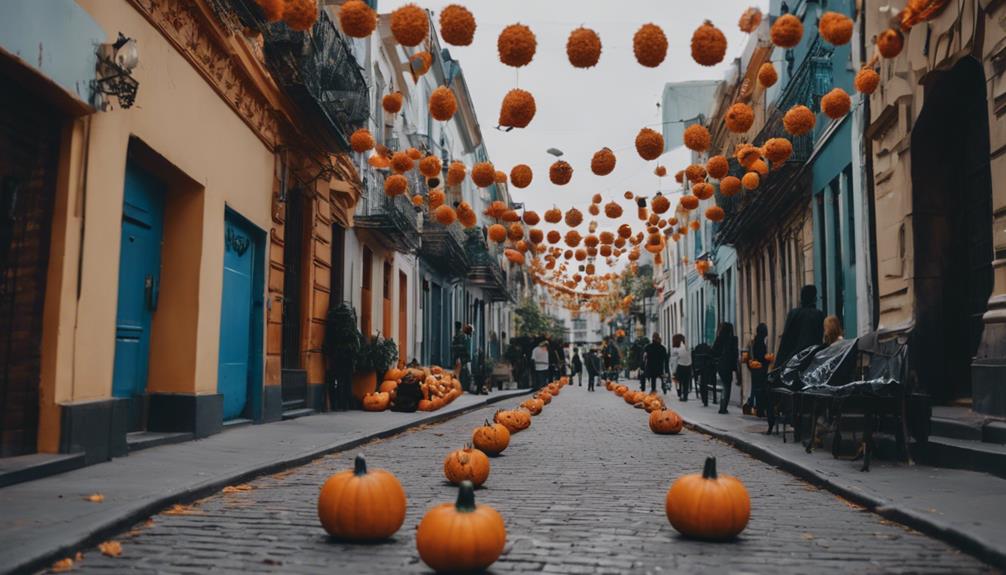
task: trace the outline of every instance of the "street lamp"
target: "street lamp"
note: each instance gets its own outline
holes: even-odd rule
[[[138,88],[138,81],[131,75],[133,70],[139,65],[139,54],[137,44],[135,40],[124,35],[120,32],[115,43],[99,45],[97,51],[97,78],[92,81],[93,95],[93,102],[96,107],[107,110],[108,106],[104,96],[116,96],[122,109],[129,108],[134,104]]]

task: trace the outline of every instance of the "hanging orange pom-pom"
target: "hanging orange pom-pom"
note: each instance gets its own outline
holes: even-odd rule
[[[686,210],[692,210],[697,208],[699,204],[699,198],[693,195],[683,195],[680,199],[679,203],[682,208]]]
[[[338,17],[342,31],[348,36],[356,38],[367,38],[376,29],[377,21],[377,14],[367,3],[361,0],[348,0],[340,6]]]
[[[689,224],[692,230],[698,230],[701,228],[701,224],[698,220],[694,220]]]
[[[535,116],[536,110],[536,105],[535,100],[532,94],[524,90],[516,89],[512,89],[505,96],[502,103],[499,118],[499,125],[507,127],[524,128],[528,126]]]
[[[406,153],[412,160],[417,161],[423,158],[423,154],[418,148],[410,147],[406,149]]]
[[[715,189],[711,184],[703,182],[695,184],[692,189],[694,196],[701,200],[705,200],[710,198],[714,195]]]
[[[720,192],[725,196],[729,197],[734,195],[741,191],[742,185],[741,181],[739,178],[732,176],[726,176],[720,180]]]
[[[631,200],[635,197],[632,191],[628,191],[624,192],[623,197],[627,200]]]
[[[544,233],[541,229],[535,228],[529,229],[529,238],[532,243],[537,244],[541,244],[544,239]]]
[[[504,254],[508,261],[514,264],[521,265],[525,263],[524,255],[520,251],[508,248],[504,250]]]
[[[412,204],[416,207],[422,207],[424,200],[423,196],[419,194],[415,194],[412,198]]]
[[[391,168],[398,173],[404,173],[413,169],[414,165],[414,160],[405,152],[395,152],[392,157],[391,162]]]
[[[723,32],[714,26],[710,21],[706,20],[703,24],[698,27],[693,34],[691,41],[691,53],[694,60],[699,64],[705,66],[713,66],[723,61],[727,48],[727,40]]]
[[[662,165],[658,165],[654,170],[654,174],[658,177],[664,177],[667,175],[667,171],[666,167]]]
[[[391,13],[390,29],[398,44],[409,47],[414,47],[426,40],[429,34],[429,21],[426,11],[414,4],[407,4],[398,8]]]
[[[728,129],[734,133],[744,133],[751,129],[755,120],[754,112],[748,104],[739,102],[732,105],[727,111],[725,118],[725,123]]]
[[[651,208],[655,214],[662,214],[668,211],[670,207],[670,202],[667,197],[658,192],[654,198],[650,201]]]
[[[376,169],[385,170],[390,168],[390,160],[385,156],[378,153],[375,153],[368,158],[368,164]]]
[[[600,176],[604,176],[609,174],[614,170],[616,163],[616,158],[614,154],[609,148],[605,147],[594,154],[591,161],[591,169],[594,174]],[[599,199],[594,203],[599,203]]]
[[[604,205],[604,212],[607,217],[612,219],[616,219],[622,217],[623,211],[621,205],[613,201],[612,201]]]
[[[854,81],[855,88],[860,93],[868,95],[873,94],[879,85],[880,81],[880,77],[878,73],[871,68],[862,68],[857,74]]]
[[[410,57],[410,67],[414,77],[418,82],[418,78],[426,74],[432,66],[433,60],[432,55],[427,51],[421,51],[414,54]]]
[[[729,173],[729,163],[726,157],[720,155],[709,157],[706,166],[706,170],[709,176],[715,179],[721,179]]]
[[[489,187],[495,183],[495,175],[496,171],[492,164],[488,162],[480,162],[473,167],[471,174],[472,180],[478,187],[483,188]]]
[[[773,165],[780,164],[788,160],[792,153],[793,149],[791,142],[785,138],[771,138],[765,142],[762,149],[764,155]]]
[[[577,247],[580,243],[582,239],[581,235],[575,230],[570,230],[565,234],[564,238],[565,244],[572,248]]]
[[[821,110],[829,117],[833,119],[840,119],[849,113],[852,104],[850,96],[840,88],[835,88],[821,98]]]
[[[541,219],[537,212],[531,210],[527,210],[523,216],[523,220],[526,224],[530,226],[534,226],[538,224]]]
[[[428,155],[419,161],[419,171],[428,178],[433,178],[439,176],[442,166],[441,160],[437,157],[433,155]]]
[[[499,184],[503,184],[507,183],[508,179],[506,173],[497,169],[494,176],[495,183]]]
[[[742,13],[738,23],[740,30],[746,33],[753,33],[759,26],[763,17],[761,10],[756,7],[750,7]]]
[[[813,112],[805,106],[801,105],[796,105],[786,112],[783,119],[783,124],[786,131],[792,135],[797,136],[801,136],[810,133],[813,129],[816,122],[816,118]]]
[[[756,172],[747,172],[743,177],[741,181],[744,188],[748,190],[754,190],[758,188],[760,184],[760,175]]]
[[[687,127],[684,131],[683,138],[683,142],[688,149],[701,153],[708,150],[711,144],[711,136],[707,128],[699,124],[694,124]]]
[[[735,155],[738,161],[743,167],[748,168],[756,161],[760,159],[761,155],[761,149],[749,144],[739,144]]]
[[[522,224],[514,222],[510,225],[508,229],[507,235],[510,240],[515,242],[522,239],[524,234],[524,230]]]
[[[487,231],[488,238],[493,242],[502,243],[506,241],[507,237],[507,228],[500,224],[492,224]]]
[[[268,22],[276,22],[282,19],[285,6],[285,0],[256,0],[256,2],[262,10],[265,17]]]
[[[375,145],[375,141],[371,133],[366,128],[360,128],[353,132],[350,137],[350,145],[353,150],[358,153],[362,153],[373,149]]]
[[[890,59],[899,55],[903,48],[904,42],[904,38],[902,34],[898,29],[890,28],[883,32],[877,37],[876,44],[878,50],[882,57]]]
[[[390,114],[397,114],[402,108],[404,99],[402,93],[395,91],[397,92],[390,93],[384,96],[382,100],[382,107],[384,111]]]
[[[456,211],[458,219],[465,228],[473,228],[477,223],[477,216],[471,205],[464,201],[463,201],[458,204]]]
[[[602,51],[601,41],[597,33],[590,29],[581,27],[574,30],[570,35],[568,39],[566,48],[568,59],[573,66],[579,68],[589,68],[595,66],[598,62]]]
[[[434,212],[435,219],[441,224],[446,226],[454,223],[457,219],[457,213],[453,208],[447,205],[440,205]]]
[[[544,220],[548,223],[554,224],[560,222],[563,217],[562,211],[554,207],[548,210],[544,214]]]
[[[467,170],[466,166],[460,161],[452,161],[448,168],[447,179],[447,185],[452,186],[460,185],[465,179]]]
[[[577,208],[572,208],[566,212],[564,220],[567,226],[574,228],[581,224],[583,220],[583,215]]]
[[[763,160],[759,159],[750,166],[750,170],[758,174],[762,178],[767,177],[769,170],[767,164]]]
[[[430,96],[428,105],[431,116],[438,121],[448,121],[453,117],[457,109],[457,102],[452,90],[444,86],[440,86],[433,91]]]
[[[758,81],[763,87],[767,88],[776,84],[778,80],[778,74],[774,66],[771,62],[765,62],[760,67],[758,73]]]
[[[314,25],[318,17],[318,6],[316,0],[285,0],[285,5],[283,15],[283,19],[289,28],[296,31],[306,31],[311,29]]]
[[[561,241],[562,237],[560,232],[556,230],[552,230],[548,232],[546,237],[548,242],[551,244],[555,244]]]
[[[648,67],[658,67],[664,60],[666,56],[668,45],[668,40],[662,29],[658,26],[652,23],[648,23],[639,28],[635,34],[633,40],[633,48],[636,59],[642,65]]]
[[[774,44],[782,48],[793,48],[799,44],[802,38],[803,32],[803,25],[799,18],[791,14],[784,14],[777,19],[771,28],[771,39]]]
[[[622,239],[629,239],[632,235],[632,230],[630,224],[621,224],[617,230],[618,236]],[[617,240],[616,243],[617,246]]]
[[[408,191],[408,180],[402,175],[395,174],[387,177],[385,180],[384,187],[385,193],[389,196],[395,196],[403,194]]]
[[[571,165],[564,161],[558,160],[550,166],[549,173],[549,177],[551,182],[556,185],[564,185],[570,182],[573,172]]]
[[[822,38],[831,44],[837,46],[847,44],[851,39],[853,32],[854,24],[851,18],[843,14],[832,11],[827,11],[821,16],[819,22],[819,33]]]
[[[477,25],[473,15],[467,8],[453,3],[442,10],[439,18],[441,35],[445,42],[457,46],[469,46],[472,42]]]
[[[687,167],[685,171],[685,176],[689,182],[694,183],[701,182],[705,180],[707,174],[706,170],[703,166],[696,164],[692,164]]]
[[[532,169],[528,165],[520,164],[513,167],[510,173],[510,182],[516,187],[521,189],[526,188],[531,184],[533,177]]]
[[[649,128],[643,128],[638,134],[635,141],[636,150],[642,159],[647,160],[652,160],[656,159],[662,155],[664,151],[664,139],[661,133]]]
[[[535,35],[527,26],[520,24],[513,24],[504,28],[500,34],[497,43],[500,61],[504,64],[514,67],[520,67],[528,65],[535,55],[537,44]]]

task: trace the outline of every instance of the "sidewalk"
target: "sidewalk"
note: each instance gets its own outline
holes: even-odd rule
[[[155,447],[104,463],[34,481],[0,488],[0,572],[26,572],[43,568],[77,548],[95,543],[172,504],[191,501],[253,477],[300,465],[331,452],[349,449],[373,439],[389,436],[417,426],[443,420],[495,402],[513,403],[531,390],[505,390],[482,396],[465,394],[438,412],[394,413],[339,412],[314,415],[281,422],[240,427],[197,441]],[[92,503],[83,499],[94,492],[104,494],[104,502]]]
[[[1006,567],[1006,481],[993,475],[968,471],[907,464],[888,460],[873,459],[870,472],[860,472],[861,462],[833,458],[828,447],[818,449],[807,455],[802,444],[783,443],[781,435],[766,436],[766,420],[740,414],[740,407],[732,406],[730,415],[718,415],[714,406],[705,407],[695,398],[684,404],[671,395],[667,397],[668,407],[679,412],[690,427],[723,440],[752,455],[831,491],[882,516],[941,539],[1001,568]]]

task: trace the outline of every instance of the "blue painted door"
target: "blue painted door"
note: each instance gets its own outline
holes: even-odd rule
[[[130,429],[138,429],[142,418],[142,398],[145,394],[147,385],[151,319],[156,308],[160,277],[164,190],[160,182],[134,165],[128,164],[126,170],[121,237],[113,390],[113,396],[133,399],[130,405]]]
[[[256,348],[253,339],[256,333],[254,322],[257,315],[255,307],[256,261],[259,256],[254,234],[244,223],[228,213],[225,223],[225,244],[219,351],[218,393],[223,394],[223,419],[233,419],[244,415],[254,377],[254,352]]]

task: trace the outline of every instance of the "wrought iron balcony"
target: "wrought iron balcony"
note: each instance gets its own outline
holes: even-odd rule
[[[355,218],[355,227],[373,231],[382,242],[388,247],[402,253],[414,253],[419,249],[421,242],[419,223],[421,217],[407,195],[389,196],[383,192],[383,176],[371,170],[366,177],[367,191],[358,203]]]
[[[469,271],[471,266],[466,248],[466,234],[460,223],[456,222],[446,226],[438,222],[426,211],[424,218],[422,233],[422,244],[419,250],[419,255],[433,268],[449,276],[458,277],[465,277]]]
[[[467,237],[465,247],[471,266],[468,276],[468,282],[470,286],[482,288],[485,292],[490,301],[510,301],[511,297],[507,287],[506,275],[499,263],[499,257],[487,243],[484,230],[480,228],[473,228],[465,231]]]

